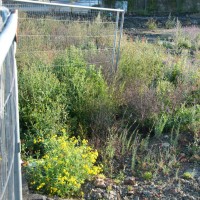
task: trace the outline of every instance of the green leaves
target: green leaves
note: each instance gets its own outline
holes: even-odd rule
[[[45,155],[41,158],[36,160],[31,158],[28,160],[29,164],[26,168],[26,170],[30,186],[32,189],[48,194],[52,196],[57,195],[60,197],[70,197],[75,195],[81,197],[81,185],[87,180],[101,172],[101,166],[96,166],[95,163],[98,156],[98,152],[90,147],[87,140],[81,140],[74,137],[70,138],[65,135],[59,136],[54,135],[48,139],[44,140],[44,145]]]

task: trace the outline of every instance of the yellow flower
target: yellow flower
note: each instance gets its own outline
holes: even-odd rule
[[[83,145],[87,145],[88,143],[88,141],[84,139],[83,138],[82,143]]]
[[[53,157],[52,159],[53,161],[57,161],[59,159],[57,157]]]
[[[29,184],[33,185],[35,184],[35,181],[34,181]]]
[[[37,190],[40,190],[45,184],[46,183],[41,183],[37,188]]]
[[[69,172],[65,169],[63,171],[65,175],[65,176],[69,176]]]
[[[46,166],[47,168],[51,168],[51,163],[48,162]]]
[[[44,154],[43,159],[49,159],[49,155],[45,155]]]
[[[73,184],[77,184],[75,183],[77,182],[75,177],[72,176],[68,181]]]
[[[58,189],[54,187],[51,187],[50,189],[50,193],[53,194],[55,194]]]
[[[64,149],[67,147],[67,143],[66,142],[62,142],[61,144],[61,148]]]
[[[84,197],[84,192],[81,192],[81,197]]]
[[[61,185],[64,185],[66,180],[68,179],[64,176],[65,177],[58,177],[58,180]]]
[[[82,158],[84,159],[88,156],[86,154],[82,154]]]
[[[55,135],[53,135],[51,139],[56,139],[57,137],[56,133]]]

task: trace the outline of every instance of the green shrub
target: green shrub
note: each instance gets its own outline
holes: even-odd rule
[[[182,51],[182,49],[189,49],[189,50],[195,45],[193,40],[195,40],[191,38],[195,36],[193,36],[188,34],[186,29],[186,31],[185,32],[181,25],[180,21],[177,20],[176,29],[176,31],[174,37],[175,46],[176,50],[178,53]]]
[[[101,72],[101,69],[97,69],[92,65],[88,66],[85,61],[81,50],[73,46],[67,49],[65,54],[60,54],[54,61],[53,66],[49,63],[34,54],[35,62],[31,64],[31,60],[25,56],[19,59],[19,87],[20,92],[19,96],[20,100],[20,118],[22,131],[26,137],[27,145],[32,149],[34,145],[29,141],[33,141],[34,137],[40,138],[44,138],[46,133],[51,131],[58,132],[61,124],[65,127],[69,127],[72,131],[78,133],[78,129],[83,130],[92,128],[92,130],[101,131],[106,128],[106,124],[111,122],[114,109],[114,103],[112,100],[112,94],[109,90],[108,86]]]
[[[160,114],[162,115],[158,115],[157,120],[156,120],[154,129],[155,135],[156,137],[160,137],[161,136],[168,121],[169,116],[166,114]]]
[[[199,51],[200,49],[200,34],[198,34],[195,38],[194,42],[195,44],[194,45],[197,51]]]
[[[183,59],[178,59],[173,61],[174,63],[169,65],[168,67],[167,65],[164,75],[164,79],[170,82],[171,84],[176,85],[177,85],[179,81],[184,81],[183,78],[184,78],[185,64]]]
[[[199,127],[198,116],[193,105],[199,102],[199,71],[197,65],[190,62],[190,57],[184,54],[176,56],[168,55],[164,53],[162,48],[160,48],[156,45],[138,41],[131,44],[126,44],[122,50],[120,63],[117,75],[117,93],[119,96],[121,106],[128,110],[128,116],[132,115],[132,120],[136,120],[142,132],[152,129],[158,137],[161,135],[163,131],[169,131],[174,127],[180,126],[181,131],[186,130],[194,131]],[[186,105],[182,111],[182,104]]]
[[[29,159],[28,162],[29,163],[26,168],[27,176],[31,189],[36,190],[42,193],[49,194],[52,196],[57,195],[61,197],[81,196],[81,187],[84,182],[89,179],[101,172],[101,167],[95,165],[96,160],[98,156],[98,151],[94,150],[88,145],[86,140],[78,140],[75,138],[69,138],[66,136],[58,136],[54,135],[49,139],[44,142],[45,155],[40,159]]]
[[[157,27],[156,20],[152,18],[151,18],[147,21],[146,25],[149,30],[153,30],[157,29]]]
[[[199,130],[200,128],[200,105],[196,105],[189,107],[188,107],[184,104],[182,104],[180,108],[177,108],[171,121],[172,124],[170,124],[171,127],[176,126],[179,124],[182,131],[189,130],[193,132],[195,132]]]
[[[168,19],[165,24],[165,26],[167,29],[171,29],[175,27],[176,25],[176,21],[174,17],[172,20],[171,12],[168,17]]]
[[[60,84],[57,78],[49,70],[45,70],[44,66],[35,64],[34,63],[29,67],[24,67],[19,70],[19,96],[20,110],[19,108],[21,131],[21,138],[26,140],[25,144],[25,148],[30,154],[35,148],[33,142],[33,138],[43,138],[48,137],[50,131],[58,131],[60,126],[64,119],[67,115],[63,109],[63,105],[61,99],[60,88]]]
[[[144,172],[143,177],[145,180],[150,180],[154,177],[153,176],[152,172]]]
[[[143,83],[147,86],[149,86],[149,84],[153,83],[154,80],[161,78],[163,69],[163,62],[164,54],[163,49],[162,49],[158,46],[145,42],[135,41],[137,42],[131,43],[127,43],[125,47],[123,49],[121,53],[121,57],[119,65],[118,76],[121,82],[122,81],[123,81],[127,83],[131,82],[138,81],[141,83]]]
[[[190,49],[192,46],[192,44],[189,38],[187,37],[182,37],[184,36],[180,37],[179,38],[177,42],[177,45],[178,49],[187,48],[185,49]]]
[[[60,82],[63,89],[63,100],[65,103],[65,99],[69,99],[69,102],[66,102],[67,106],[67,111],[71,120],[72,129],[75,130],[80,126],[83,128],[88,128],[94,121],[103,110],[105,111],[104,116],[102,120],[106,120],[110,118],[113,109],[112,94],[109,90],[108,86],[101,73],[101,69],[97,69],[92,65],[88,66],[85,62],[83,55],[81,50],[74,47],[72,47],[66,51],[66,55],[57,58],[54,63],[54,67],[53,71],[56,75]],[[102,122],[102,126],[105,126],[104,122]]]
[[[198,60],[195,64],[195,62],[190,64],[188,67],[188,70],[184,70],[184,75],[186,80],[185,82],[187,83],[187,87],[184,87],[188,89],[187,96],[185,98],[186,104],[189,105],[200,104],[200,72],[198,62],[197,64]]]
[[[117,73],[116,84],[117,82],[116,96],[118,95],[121,106],[129,112],[127,114],[132,116],[133,120],[139,122],[143,127],[145,123],[148,127],[151,127],[152,122],[151,118],[155,113],[159,112],[159,103],[156,98],[156,86],[159,81],[163,79],[164,64],[163,62],[164,54],[163,49],[156,45],[151,44],[144,42],[137,41],[133,43],[128,43],[122,50],[121,57]],[[145,122],[146,118],[148,120]]]
[[[172,93],[173,94],[175,88],[173,84],[173,83],[170,82],[165,80],[160,80],[162,81],[158,81],[156,89],[156,94],[157,98],[166,106],[164,107],[169,106],[170,106],[171,101],[170,97]]]
[[[194,173],[192,172],[184,172],[184,174],[182,176],[183,178],[189,180],[189,179],[193,179],[194,177]]]
[[[197,62],[191,63],[191,61],[189,55],[183,55],[185,54],[174,57],[172,57],[168,59],[166,67],[165,67],[163,79],[168,82],[171,85],[167,90],[172,92],[174,99],[176,99],[180,102],[178,104],[186,102],[186,104],[191,105],[195,104],[193,103],[199,104],[199,97],[200,73]],[[168,95],[170,96],[170,94],[168,91]],[[173,95],[173,90],[174,90],[174,94]],[[170,98],[165,98],[168,99]]]

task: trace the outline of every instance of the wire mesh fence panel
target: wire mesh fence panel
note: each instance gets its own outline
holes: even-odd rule
[[[19,148],[19,124],[18,115],[17,76],[16,72],[15,51],[15,45],[14,38],[16,33],[17,25],[17,14],[11,14],[6,21],[2,20],[3,23],[2,30],[0,33],[0,82],[0,200],[12,200],[16,199],[18,200],[22,198],[21,193],[21,176]],[[1,12],[7,12],[7,10],[1,8]]]
[[[52,61],[56,56],[66,55],[66,49],[69,53],[71,48],[78,48],[82,53],[87,63],[112,69],[116,66],[117,59],[119,55],[119,48],[123,26],[123,17],[124,13],[123,10],[107,9],[102,8],[84,7],[73,5],[27,1],[22,1],[19,0],[15,1],[5,1],[6,6],[12,9],[19,9],[19,24],[18,47],[18,55],[27,53],[27,54],[35,56],[50,56]]]

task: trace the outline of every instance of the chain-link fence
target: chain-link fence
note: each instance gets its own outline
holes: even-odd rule
[[[10,15],[7,9],[0,7],[0,25],[1,29],[0,34],[0,200],[22,200],[21,187],[21,179],[20,156],[20,151],[19,128],[18,98],[17,77],[17,73],[15,57],[15,38],[17,27],[17,13]]]
[[[96,7],[87,7],[72,5],[31,1],[14,0],[12,1],[5,1],[4,4],[11,9],[19,9],[19,24],[18,47],[18,55],[23,54],[28,54],[34,56],[41,56],[45,57],[47,56],[53,58],[58,55],[66,54],[67,49],[70,55],[70,48],[78,48],[84,56],[85,59],[88,64],[93,64],[107,68],[113,71],[116,70],[117,63],[119,58],[120,46],[120,42],[122,35],[124,16],[124,11],[119,9],[108,9]]]

